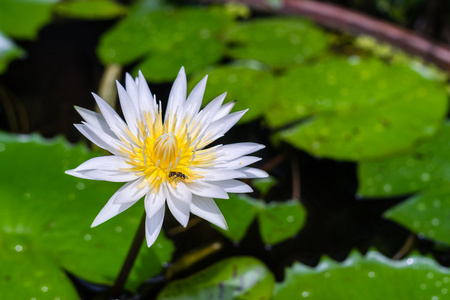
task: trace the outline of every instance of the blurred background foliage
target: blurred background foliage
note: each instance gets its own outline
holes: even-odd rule
[[[91,221],[118,186],[113,183],[87,181],[63,175],[65,171],[102,152],[87,146],[71,125],[80,121],[72,105],[94,109],[89,91],[97,91],[114,105],[114,79],[142,70],[154,92],[163,102],[181,65],[187,69],[190,90],[204,75],[209,74],[204,103],[227,90],[227,101],[236,101],[236,110],[251,108],[236,127],[219,142],[256,141],[268,147],[258,154],[264,158],[262,166],[272,177],[249,182],[256,192],[248,195],[231,195],[229,200],[216,201],[230,226],[226,232],[194,217],[186,230],[169,217],[158,240],[149,250],[143,245],[121,299],[375,299],[445,299],[450,289],[450,158],[450,125],[448,121],[448,71],[367,36],[352,36],[322,28],[305,19],[252,11],[244,3],[201,4],[194,1],[32,0],[4,0],[0,2],[0,176],[0,296],[7,299],[102,299],[115,279],[137,227],[143,208],[142,204],[91,230]],[[450,11],[443,1],[405,0],[349,1],[334,2],[404,26],[443,42],[450,41]],[[267,1],[268,6],[278,8],[283,1]]]

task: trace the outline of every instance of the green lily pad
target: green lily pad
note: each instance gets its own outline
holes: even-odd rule
[[[61,2],[55,5],[54,11],[58,14],[62,16],[71,18],[88,19],[92,19],[96,20],[101,19],[107,19],[114,18],[122,16],[128,12],[127,7],[124,6],[115,1],[111,0],[92,0],[88,1],[82,0],[74,0],[70,1]]]
[[[186,278],[169,283],[160,293],[157,298],[159,300],[196,300],[202,299],[219,300],[230,300],[234,299],[249,300],[253,299],[266,300],[271,299],[275,278],[265,265],[257,259],[250,257],[233,257],[221,261],[206,269]]]
[[[202,77],[208,74],[208,81],[204,99],[211,100],[226,91],[228,100],[236,100],[236,104],[232,111],[237,111],[250,108],[244,115],[239,122],[244,123],[255,119],[268,112],[275,94],[276,87],[274,84],[275,77],[270,73],[265,71],[233,66],[221,66],[205,72],[197,73],[195,77],[189,81],[189,88],[192,89]]]
[[[51,20],[51,17],[53,6],[58,0],[2,0],[0,3],[0,30],[5,34],[14,38],[25,39],[35,39],[40,28],[46,24]]]
[[[286,270],[285,280],[281,283],[276,284],[273,300],[310,299],[395,299],[399,300],[420,299],[446,299],[450,290],[450,270],[442,267],[432,259],[423,257],[410,257],[400,261],[391,260],[374,251],[369,253],[364,257],[357,253],[352,253],[343,263],[338,263],[326,258],[314,269],[298,263]]]
[[[437,189],[450,185],[450,174],[448,171],[450,167],[450,122],[447,122],[433,139],[420,144],[407,154],[382,161],[366,162],[360,164],[358,168],[359,188],[358,194],[368,197],[385,197],[409,194],[419,191],[430,189]]]
[[[254,219],[256,215],[258,209],[261,205],[261,203],[253,199],[248,196],[241,194],[230,194],[230,199],[226,200],[220,200],[216,201],[217,206],[218,206],[225,218],[228,226],[228,230],[224,230],[218,227],[214,226],[217,230],[227,237],[233,241],[240,241],[244,237],[246,233],[248,228]]]
[[[309,22],[295,18],[267,18],[265,19],[257,19],[246,22],[242,22],[230,31],[226,37],[228,42],[233,44],[228,53],[234,58],[241,59],[251,59],[272,65],[274,67],[286,67],[295,64],[301,64],[306,60],[321,53],[327,48],[328,44],[327,35],[322,31]]]
[[[445,86],[439,82],[427,80],[408,67],[396,65],[389,66],[381,61],[373,59],[344,58],[336,58],[321,63],[292,70],[280,78],[277,100],[266,116],[271,126],[284,126],[290,122],[302,120],[302,122],[278,133],[276,137],[314,155],[341,160],[361,161],[384,158],[409,150],[419,141],[433,136],[441,126],[447,110],[447,96]]]
[[[268,204],[245,195],[239,194],[231,194],[229,200],[225,200],[217,201],[217,204],[225,218],[229,228],[227,231],[214,226],[221,233],[233,241],[238,242],[244,237],[249,227],[255,218],[258,217],[260,235],[265,244],[272,245],[279,243],[288,239],[297,234],[303,226],[306,219],[306,211],[299,201],[275,202],[275,201]]]
[[[135,13],[131,14],[103,36],[98,47],[98,54],[103,63],[108,64],[112,63],[127,64],[140,60],[147,59],[140,68],[152,69],[146,72],[146,79],[158,81],[172,80],[174,75],[171,71],[173,67],[172,58],[178,63],[177,69],[184,64],[191,64],[192,69],[187,69],[187,73],[195,71],[210,63],[220,60],[224,50],[220,43],[219,34],[232,23],[232,16],[226,14],[224,9],[216,8],[211,8],[189,7],[191,8],[168,9],[158,10],[147,13]],[[193,56],[193,62],[189,63],[190,58],[188,54]],[[167,74],[165,78],[160,74]],[[205,62],[200,61],[201,56]],[[169,71],[164,69],[169,66]],[[179,64],[183,58],[184,62]]]
[[[285,202],[272,202],[266,205],[264,209],[260,211],[258,217],[260,233],[264,243],[271,245],[276,244],[288,239],[297,234],[304,224],[306,220],[306,211],[299,201],[292,200]]]
[[[415,232],[420,236],[450,244],[450,191],[448,188],[436,191],[427,191],[417,195],[388,210],[383,214],[387,218],[395,221]]]
[[[0,175],[0,193],[2,197],[2,208],[0,212],[0,263],[3,267],[10,261],[21,261],[12,268],[0,268],[0,287],[7,285],[8,289],[2,289],[2,296],[8,299],[16,299],[18,290],[26,296],[20,299],[47,297],[42,294],[45,289],[49,299],[77,299],[76,294],[63,270],[89,281],[104,284],[112,284],[118,273],[133,238],[144,209],[139,203],[120,215],[93,229],[89,228],[96,215],[119,186],[114,183],[84,180],[65,175],[64,171],[74,167],[95,155],[82,146],[72,146],[62,139],[46,140],[37,135],[20,136],[1,133],[0,138],[0,160],[2,164]],[[170,261],[174,245],[161,234],[156,242],[150,249],[144,246],[127,284],[128,288],[133,289],[146,278],[153,276],[162,271],[162,265]],[[26,277],[28,284],[23,284]]]
[[[261,178],[253,179],[252,182],[252,186],[253,186],[260,192],[262,196],[265,196],[270,189],[277,183],[276,179],[273,177],[270,176],[265,178]]]
[[[4,72],[7,68],[9,63],[14,60],[23,56],[24,54],[23,50],[14,44],[10,39],[5,36],[0,32],[0,74]]]
[[[170,55],[165,52],[157,52],[152,54],[135,68],[134,72],[136,75],[138,70],[141,70],[148,80],[154,82],[163,82],[175,78],[179,71],[180,66],[184,66],[186,71],[190,73],[193,71],[202,69],[220,60],[225,50],[225,45],[216,39],[209,38],[203,39],[195,35],[190,39],[185,39],[177,44],[176,48],[184,50],[182,51],[172,51]]]

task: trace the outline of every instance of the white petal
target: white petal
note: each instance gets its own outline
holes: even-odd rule
[[[113,170],[129,169],[131,165],[127,164],[125,157],[114,156],[107,156],[95,157],[86,161],[77,167],[74,171],[91,170]]]
[[[229,199],[227,192],[222,188],[217,185],[203,181],[197,181],[190,183],[186,184],[186,185],[190,190],[192,193],[199,196],[208,197],[214,198]]]
[[[228,228],[225,219],[216,204],[213,199],[209,198],[194,196],[190,208],[192,213],[204,219],[225,230],[229,229]]]
[[[80,171],[72,170],[65,171],[66,174],[81,178],[93,180],[97,180],[115,182],[128,182],[134,180],[138,178],[134,173],[118,171],[108,170],[82,170]]]
[[[220,161],[224,160],[229,161],[242,156],[255,152],[261,149],[265,148],[265,146],[260,144],[248,142],[244,143],[240,143],[230,144],[218,147],[218,149],[216,149],[215,153],[218,157],[215,161]]]
[[[237,112],[228,115],[218,120],[212,122],[207,128],[205,133],[205,137],[199,143],[199,147],[200,149],[206,146],[217,139],[223,136],[230,128],[234,126],[245,113],[249,109]]]
[[[114,203],[117,204],[121,204],[131,202],[135,202],[140,199],[145,195],[146,195],[149,190],[148,186],[142,183],[145,179],[146,178],[142,177],[137,180],[130,182],[128,182],[119,189],[116,193],[116,195]]]
[[[163,222],[165,211],[165,206],[162,206],[161,208],[154,213],[152,217],[149,217],[147,214],[145,228],[147,246],[150,247],[155,241],[160,233]]]
[[[175,187],[173,187],[169,185],[168,188],[168,192],[169,192],[176,198],[184,202],[189,203],[191,202],[192,198],[192,193],[185,183],[184,183],[180,181],[178,182],[177,182]]]
[[[203,176],[204,179],[208,181],[216,181],[227,180],[237,178],[246,178],[246,174],[245,176],[244,173],[239,170],[227,170],[212,168],[204,168],[192,167],[191,170],[198,173],[198,175]]]
[[[106,221],[122,212],[132,206],[137,201],[121,204],[115,204],[114,202],[117,195],[117,191],[102,209],[93,222],[91,226],[92,227],[94,227]]]
[[[229,113],[236,103],[236,101],[232,101],[223,105],[215,115],[213,119],[211,120],[213,121],[217,120],[229,114]]]
[[[261,160],[261,158],[252,156],[243,156],[238,158],[231,161],[221,163],[216,165],[218,167],[226,169],[237,169],[242,168]]]
[[[75,127],[87,138],[96,145],[103,149],[104,149],[114,154],[119,154],[118,150],[120,146],[119,145],[120,141],[115,138],[102,131],[102,130],[92,126],[89,124],[74,124]]]
[[[125,123],[110,105],[107,103],[100,97],[94,93],[92,93],[97,104],[103,116],[108,124],[110,128],[117,136],[122,138],[126,140],[131,143],[132,141],[128,136],[126,132],[127,127]]]
[[[139,108],[139,104],[138,99],[139,99],[138,88],[135,81],[129,73],[126,73],[126,90],[128,94],[133,102],[135,108]]]
[[[106,121],[102,115],[96,112],[79,107],[75,106],[75,108],[77,111],[85,121],[94,127],[96,127],[107,134],[113,137],[117,136],[110,130],[109,126]]]
[[[251,168],[247,167],[245,168],[239,169],[239,171],[243,172],[246,177],[237,177],[240,178],[265,178],[269,176],[268,173],[262,170],[255,168]]]
[[[149,218],[152,218],[155,213],[159,211],[161,207],[165,204],[166,197],[161,191],[157,193],[153,193],[152,191],[149,191],[146,195],[144,202],[145,206],[146,214]]]
[[[205,76],[193,89],[189,95],[186,101],[185,106],[185,114],[194,116],[193,115],[197,114],[201,106],[202,101],[204,94],[205,89],[208,76]]]
[[[153,115],[155,115],[155,108],[156,104],[152,95],[149,87],[141,71],[139,71],[138,84],[139,103],[139,107],[140,111],[145,112],[149,112]]]
[[[177,198],[172,194],[169,191],[167,194],[167,203],[170,211],[177,221],[184,227],[186,227],[189,220],[190,208],[190,204],[182,200]]]
[[[184,104],[186,100],[187,87],[186,78],[184,67],[182,67],[179,72],[177,77],[171,89],[168,100],[167,109],[165,117],[165,123],[168,118],[174,119],[176,115],[178,119],[183,119]]]
[[[137,126],[137,122],[138,118],[137,117],[138,113],[137,112],[137,108],[127,92],[117,80],[116,82],[119,98],[120,103],[122,110],[124,116],[128,127],[134,135],[137,135],[138,130]]]
[[[199,123],[201,126],[199,127],[206,127],[211,121],[219,110],[225,98],[227,93],[225,92],[214,99],[209,103],[207,104],[205,108],[201,110],[195,119],[196,127]]]
[[[248,193],[253,192],[252,188],[248,185],[238,180],[226,180],[222,181],[218,181],[213,183],[223,188],[226,192],[231,193]]]

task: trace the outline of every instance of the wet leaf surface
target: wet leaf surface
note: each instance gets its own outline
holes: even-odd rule
[[[221,261],[204,270],[184,279],[174,281],[168,284],[160,293],[157,298],[159,300],[197,300],[201,299],[222,300],[240,299],[245,300],[257,299],[262,300],[267,300],[271,299],[274,282],[274,277],[264,264],[255,258],[249,257],[233,257]]]
[[[450,123],[447,122],[433,139],[420,143],[411,151],[406,154],[381,161],[367,162],[360,164],[358,170],[358,176],[360,184],[358,193],[365,197],[385,197],[401,195],[405,195],[419,191],[444,187],[450,185],[450,174],[448,171],[450,168]]]
[[[294,64],[300,64],[309,58],[321,54],[328,46],[327,36],[324,32],[305,20],[291,18],[267,18],[263,19],[256,19],[240,23],[227,34],[226,39],[232,45],[228,52],[230,56],[236,59],[248,59],[257,60],[275,67],[289,67]]]
[[[117,188],[118,184],[83,180],[64,174],[65,170],[75,167],[80,163],[96,155],[82,146],[71,146],[62,139],[46,140],[37,135],[27,136],[10,135],[2,133],[0,137],[0,160],[2,164],[0,175],[0,192],[2,196],[2,208],[0,212],[0,258],[2,266],[19,261],[30,262],[17,264],[12,268],[0,268],[0,286],[8,285],[8,289],[2,289],[2,296],[9,299],[15,298],[18,290],[29,298],[42,298],[42,286],[46,287],[48,294],[61,299],[78,299],[64,270],[95,283],[111,284],[117,275],[144,210],[139,203],[120,215],[95,228],[90,228],[93,219]],[[156,275],[162,270],[162,264],[170,261],[174,245],[161,234],[151,249],[143,248],[126,287],[133,289],[146,278]],[[22,279],[27,277],[27,285]]]
[[[2,0],[0,3],[0,30],[5,34],[14,38],[27,39],[35,39],[40,29],[51,20],[52,9],[57,0]]]
[[[303,120],[299,124],[282,131],[277,135],[278,138],[313,155],[341,160],[351,160],[360,161],[383,158],[412,149],[421,140],[433,136],[441,126],[447,109],[447,96],[444,84],[425,79],[414,71],[404,66],[388,65],[378,60],[353,58],[349,59],[338,58],[292,70],[280,78],[278,100],[267,115],[269,122],[273,126],[283,126],[289,122]],[[397,80],[388,80],[393,77]]]
[[[450,191],[447,187],[437,191],[427,191],[414,196],[384,213],[384,216],[399,223],[419,235],[419,237],[425,237],[434,240],[436,240],[450,244]]]
[[[374,251],[368,253],[365,257],[357,253],[352,253],[342,264],[325,257],[315,269],[298,263],[287,269],[284,281],[276,285],[273,300],[308,299],[403,299],[445,299],[450,291],[450,271],[440,266],[431,258],[413,256],[400,261],[391,260]]]

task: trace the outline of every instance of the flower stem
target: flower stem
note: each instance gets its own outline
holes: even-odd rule
[[[145,211],[137,230],[133,241],[126,258],[123,264],[119,274],[117,277],[115,282],[110,292],[110,298],[114,299],[118,298],[123,289],[129,274],[135,261],[145,237],[145,222],[146,216]]]

